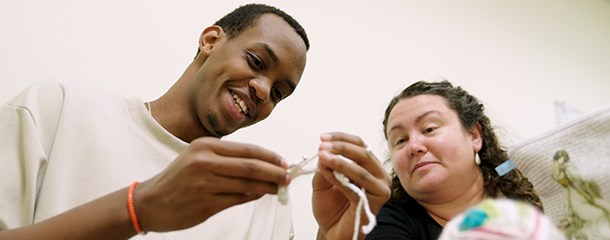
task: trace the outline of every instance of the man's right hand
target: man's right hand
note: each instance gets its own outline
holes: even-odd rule
[[[228,142],[213,138],[201,138],[193,141],[165,170],[149,180],[136,185],[133,197],[136,214],[141,227],[145,231],[163,232],[188,228],[197,225],[216,213],[232,206],[257,199],[267,193],[276,194],[278,184],[287,185],[290,180],[286,170],[286,163],[275,153],[253,145]],[[128,239],[136,234],[127,209],[127,187],[38,223],[18,228],[0,231],[0,240],[13,239]]]
[[[205,137],[194,140],[164,171],[152,178],[137,185],[134,191],[134,203],[137,216],[142,228],[146,231],[161,232],[189,228],[204,221],[213,215],[232,206],[257,199],[266,194],[276,194],[278,185],[288,185],[290,178],[286,171],[287,164],[280,156],[268,150],[253,145],[222,141],[216,138]]]

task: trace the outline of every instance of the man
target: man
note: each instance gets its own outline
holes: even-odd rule
[[[77,82],[61,81],[36,84],[4,105],[0,111],[1,152],[0,189],[0,239],[128,239],[141,232],[146,239],[287,239],[291,234],[290,207],[279,204],[275,195],[278,185],[287,185],[290,181],[285,160],[271,151],[252,145],[220,141],[220,137],[265,119],[279,102],[294,92],[304,70],[309,43],[303,28],[286,13],[266,5],[253,4],[240,7],[203,31],[199,40],[199,52],[194,60],[167,93],[155,101],[145,103],[136,98],[130,99]],[[339,224],[329,216],[322,216],[321,239],[326,231],[349,223],[345,219]],[[367,175],[369,167],[350,166],[344,169],[346,176]],[[343,165],[329,156],[326,160],[326,171]],[[347,206],[354,201],[354,196],[347,195],[334,205]],[[327,152],[341,155],[342,149],[326,148]],[[372,193],[385,194],[382,183]],[[385,180],[374,164],[375,177]],[[346,148],[363,148],[358,141]],[[342,141],[343,135],[337,134],[333,139]],[[363,178],[357,184],[371,179]]]

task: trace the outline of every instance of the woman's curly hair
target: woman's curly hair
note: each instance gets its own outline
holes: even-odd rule
[[[405,89],[391,100],[385,112],[383,123],[385,139],[388,139],[386,130],[389,116],[391,111],[400,100],[424,94],[441,96],[446,100],[447,106],[456,111],[460,120],[462,127],[467,130],[474,128],[478,122],[481,127],[481,133],[483,141],[482,148],[478,153],[481,160],[480,166],[484,179],[484,190],[487,197],[504,197],[524,201],[532,204],[543,211],[543,206],[531,183],[518,169],[514,169],[504,176],[499,176],[495,169],[496,167],[509,159],[505,149],[500,144],[495,134],[488,117],[484,115],[484,106],[474,97],[460,87],[455,87],[449,82],[445,80],[441,82],[430,82],[420,81],[413,84]],[[412,199],[403,188],[393,168],[391,174],[392,180],[392,184],[391,188],[392,192],[391,201],[404,202]],[[385,163],[389,163],[392,159],[388,159]]]

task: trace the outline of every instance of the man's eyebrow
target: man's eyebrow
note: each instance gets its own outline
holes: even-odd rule
[[[272,50],[268,44],[264,43],[259,43],[256,45],[258,45],[264,48],[265,50],[271,58],[276,65],[278,62],[278,58],[274,51]]]

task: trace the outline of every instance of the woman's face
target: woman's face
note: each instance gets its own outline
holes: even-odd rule
[[[396,173],[403,187],[410,196],[421,202],[437,203],[454,199],[477,183],[482,185],[480,168],[475,162],[475,153],[481,149],[482,143],[479,124],[472,131],[464,130],[455,111],[448,107],[444,98],[437,95],[419,95],[409,98],[400,100],[390,112],[386,131],[393,165]]]

